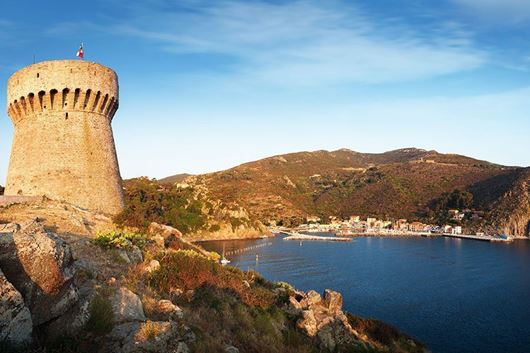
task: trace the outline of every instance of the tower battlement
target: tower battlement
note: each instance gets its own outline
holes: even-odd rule
[[[7,100],[7,112],[14,126],[14,137],[5,192],[6,195],[46,196],[52,199],[66,201],[90,209],[111,213],[118,213],[123,207],[122,185],[111,126],[111,122],[119,106],[119,92],[118,77],[114,71],[100,64],[79,60],[59,60],[36,63],[16,72],[8,79]]]
[[[63,111],[67,113],[71,111],[85,111],[105,115],[112,119],[118,107],[118,81],[116,73],[112,70],[99,64],[76,60],[65,60],[43,62],[29,66],[13,74],[8,81],[8,91],[7,108],[9,116],[15,124],[22,118],[47,111]]]

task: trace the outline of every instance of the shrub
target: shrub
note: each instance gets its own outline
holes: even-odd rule
[[[185,234],[194,232],[200,230],[206,223],[206,217],[202,211],[204,204],[199,200],[195,199],[192,188],[185,189],[179,188],[173,185],[161,185],[146,178],[138,178],[126,181],[125,186],[125,209],[119,214],[114,219],[117,224],[145,229],[153,222],[169,225],[178,229]]]
[[[138,341],[142,342],[154,340],[160,333],[160,327],[155,323],[151,321],[146,321],[148,322],[143,323],[136,335],[135,337]]]
[[[247,305],[266,308],[274,303],[275,295],[268,289],[258,284],[251,286],[248,285],[257,277],[254,273],[245,273],[233,267],[224,267],[202,255],[190,250],[180,250],[165,255],[160,260],[160,268],[152,274],[149,279],[149,284],[153,290],[163,293],[170,293],[176,288],[182,288],[185,290],[195,290],[206,285],[216,288],[232,290]]]
[[[137,246],[141,249],[143,249],[147,242],[147,237],[145,234],[141,234],[128,232],[109,231],[111,232],[98,232],[95,239],[94,238],[93,243],[101,247],[106,249],[117,248],[127,248],[133,245]]]
[[[109,332],[112,330],[114,317],[113,316],[112,305],[108,299],[100,295],[96,295],[92,301],[89,308],[89,319],[85,325],[85,329],[90,332],[97,334],[104,334]]]
[[[212,232],[218,232],[221,228],[219,224],[214,224],[210,226],[209,231]]]

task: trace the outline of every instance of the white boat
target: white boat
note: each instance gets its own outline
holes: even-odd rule
[[[225,254],[225,246],[223,243],[223,248],[222,257],[220,261],[220,262],[222,265],[226,265],[230,263],[230,260],[226,259]]]

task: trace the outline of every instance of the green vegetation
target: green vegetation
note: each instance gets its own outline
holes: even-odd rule
[[[113,327],[113,313],[111,304],[109,300],[103,296],[98,294],[94,298],[91,303],[89,309],[90,316],[85,326],[85,330],[92,333],[97,334],[103,334],[107,333],[111,331]]]
[[[150,287],[155,291],[161,293],[168,293],[177,288],[181,288],[185,290],[194,290],[204,286],[210,286],[221,289],[228,289],[235,293],[246,305],[266,308],[274,303],[274,296],[270,290],[274,286],[263,279],[253,272],[244,272],[232,267],[225,267],[192,250],[179,250],[179,251],[167,253],[159,258],[161,267],[151,275],[148,281]],[[256,284],[252,287],[250,283]]]
[[[432,208],[435,212],[439,211],[452,209],[456,209],[460,210],[470,208],[473,206],[473,194],[469,192],[456,189],[449,193],[444,193],[437,199]]]
[[[365,335],[373,342],[377,342],[376,346],[383,351],[398,352],[421,353],[425,351],[425,346],[424,346],[401,332],[393,326],[384,323],[378,320],[370,319],[366,319],[349,314],[347,314],[348,320],[353,329],[360,333]],[[388,348],[382,350],[383,346]]]
[[[106,249],[117,248],[127,248],[133,245],[137,246],[142,250],[146,244],[147,240],[147,236],[145,234],[129,232],[125,231],[121,232],[117,231],[111,231],[109,232],[98,232],[96,236],[93,240],[94,244]]]
[[[309,215],[319,216],[323,220],[327,220],[329,216],[348,217],[352,215],[379,217],[399,218],[426,221],[434,201],[439,200],[441,208],[468,208],[472,205],[481,210],[486,210],[511,186],[506,182],[521,169],[500,166],[462,156],[410,148],[378,154],[358,153],[346,150],[293,153],[264,159],[244,164],[228,170],[194,177],[195,187],[207,187],[213,196],[225,202],[236,202],[246,209],[251,217],[255,217],[264,223],[291,226],[299,224]],[[289,185],[286,180],[295,183],[296,189]],[[474,193],[471,200],[469,192]],[[461,190],[455,194],[452,190]]]
[[[194,198],[193,189],[181,189],[173,185],[161,184],[146,178],[131,179],[125,183],[125,201],[126,207],[120,214],[115,217],[116,223],[122,226],[127,226],[136,227],[140,229],[146,229],[151,222],[169,225],[180,230],[184,234],[195,232],[203,228],[206,223],[206,217],[202,211],[204,204],[199,200]]]

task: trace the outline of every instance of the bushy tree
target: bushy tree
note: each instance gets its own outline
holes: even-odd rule
[[[155,222],[172,226],[178,229],[183,233],[190,233],[200,229],[206,224],[206,217],[202,211],[203,205],[201,201],[194,199],[192,189],[180,189],[173,185],[162,185],[150,180],[146,178],[137,178],[125,182],[125,208],[120,214],[116,216],[115,221],[120,225],[137,227],[141,229],[147,228],[151,222]]]

